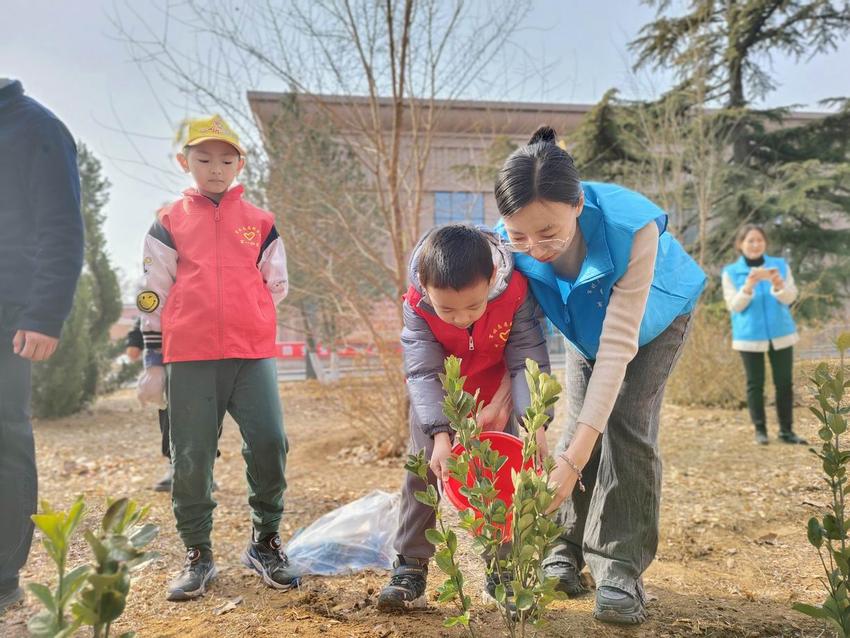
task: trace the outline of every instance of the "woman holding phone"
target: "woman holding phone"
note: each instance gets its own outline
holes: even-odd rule
[[[765,368],[764,353],[768,353],[776,395],[776,407],[780,430],[779,439],[788,444],[804,444],[808,442],[793,433],[793,346],[799,339],[789,307],[796,299],[798,294],[790,268],[784,259],[766,254],[767,238],[763,228],[757,225],[751,224],[743,226],[737,235],[735,245],[741,256],[723,269],[722,283],[725,302],[731,314],[733,349],[740,352],[746,373],[748,407],[755,430],[755,441],[765,446],[768,442],[764,401]]]

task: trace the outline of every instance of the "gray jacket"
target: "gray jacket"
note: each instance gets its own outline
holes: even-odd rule
[[[432,437],[439,432],[453,432],[442,410],[444,393],[438,375],[444,371],[444,360],[447,354],[432,332],[427,322],[405,301],[403,307],[403,327],[401,338],[407,386],[411,405],[409,426],[421,428],[424,433]],[[511,376],[514,413],[518,421],[530,404],[530,396],[524,374],[526,358],[534,359],[545,373],[551,371],[545,336],[541,324],[543,315],[529,288],[526,299],[517,311],[505,348],[505,362]],[[490,241],[496,273],[496,278],[488,298],[493,300],[505,291],[514,269],[513,256],[503,245],[498,235],[487,228],[478,227],[486,233]],[[434,313],[420,284],[417,269],[418,256],[423,242],[433,230],[422,237],[412,253],[409,266],[409,281],[423,296],[418,307],[426,312]]]

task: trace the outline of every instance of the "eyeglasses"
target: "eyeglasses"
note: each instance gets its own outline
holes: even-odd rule
[[[513,243],[509,242],[505,244],[506,248],[511,252],[516,253],[529,253],[534,247],[538,247],[544,250],[558,252],[564,249],[567,244],[567,240],[557,239],[548,239],[535,242],[517,242]]]

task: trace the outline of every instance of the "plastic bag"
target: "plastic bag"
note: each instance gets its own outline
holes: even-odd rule
[[[307,527],[300,530],[291,538],[286,547],[286,552],[291,566],[300,574],[329,575],[339,575],[367,569],[391,569],[395,555],[394,544],[398,520],[400,496],[376,490],[356,500],[327,513]]]

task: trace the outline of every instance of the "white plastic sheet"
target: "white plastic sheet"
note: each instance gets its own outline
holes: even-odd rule
[[[308,526],[298,531],[287,544],[286,553],[292,566],[302,575],[340,575],[368,569],[390,569],[395,556],[394,546],[399,510],[400,495],[376,490],[363,497],[327,513]]]

